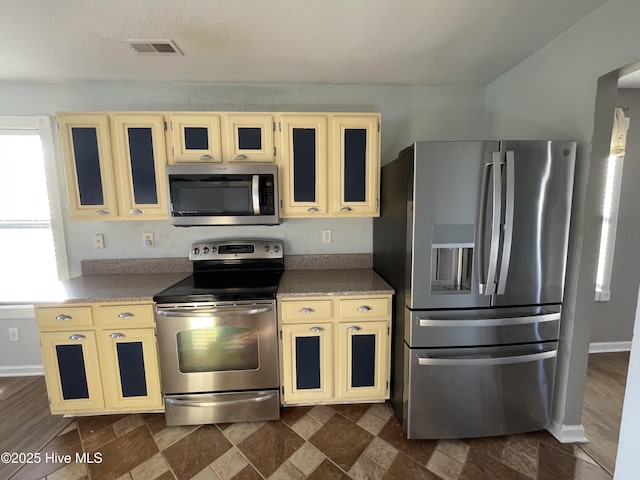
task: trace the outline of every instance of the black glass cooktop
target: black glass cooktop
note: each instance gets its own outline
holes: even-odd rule
[[[228,301],[259,299],[274,299],[282,272],[281,270],[272,270],[254,271],[241,270],[237,271],[203,272],[197,272],[155,295],[152,299],[157,303],[182,303]]]

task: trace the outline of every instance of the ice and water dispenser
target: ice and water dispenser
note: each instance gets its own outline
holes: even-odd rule
[[[475,230],[475,225],[434,225],[432,229],[431,254],[431,294],[467,294],[471,292],[472,273]]]

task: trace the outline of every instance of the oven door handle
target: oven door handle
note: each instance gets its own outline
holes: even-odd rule
[[[205,316],[210,317],[212,316],[247,315],[261,314],[273,311],[272,306],[268,305],[266,306],[236,306],[216,308],[201,308],[195,307],[193,308],[187,307],[175,309],[157,309],[157,315],[167,317],[198,317]]]
[[[205,401],[198,401],[186,399],[186,400],[168,397],[165,397],[165,404],[169,404],[177,406],[200,407],[212,407],[220,405],[251,403],[252,404],[260,403],[271,400],[274,396],[274,393],[268,392],[270,393],[263,393],[255,394],[253,393],[245,398],[237,398],[237,395],[225,400]]]

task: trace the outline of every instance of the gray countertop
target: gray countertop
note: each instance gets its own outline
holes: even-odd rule
[[[376,295],[393,294],[394,290],[376,273],[371,268],[360,268],[358,269],[332,269],[310,270],[285,270],[280,283],[277,294],[278,298],[289,298],[311,296],[348,295]]]

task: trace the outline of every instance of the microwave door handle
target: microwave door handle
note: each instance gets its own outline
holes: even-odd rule
[[[259,183],[260,178],[259,175],[252,175],[252,189],[253,211],[254,215],[260,215],[260,190],[259,192],[260,182]]]

